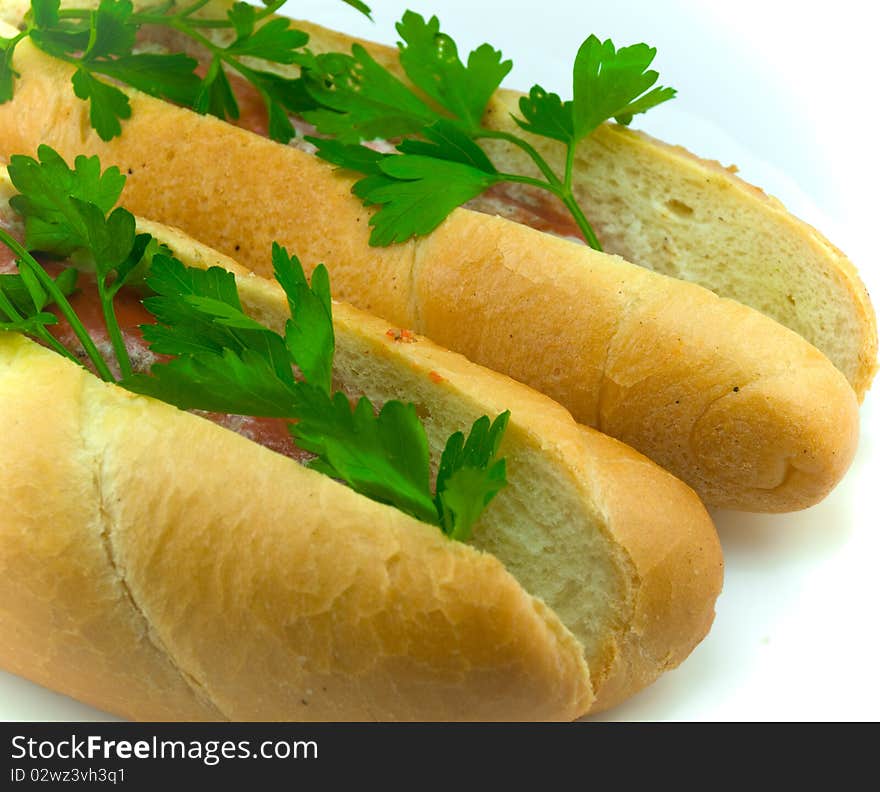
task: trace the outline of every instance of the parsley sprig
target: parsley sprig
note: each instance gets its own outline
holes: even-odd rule
[[[483,126],[482,120],[490,99],[513,65],[499,51],[484,43],[462,61],[454,41],[440,30],[440,21],[407,11],[396,27],[400,35],[400,62],[411,86],[374,60],[362,45],[353,45],[351,55],[334,53],[317,56],[314,67],[306,72],[307,91],[321,107],[302,113],[327,138],[309,137],[324,160],[365,175],[352,189],[366,204],[381,207],[372,217],[371,245],[386,245],[431,232],[454,209],[496,184],[513,181],[551,192],[566,206],[589,245],[600,250],[599,241],[574,195],[572,185],[575,154],[578,144],[608,119],[627,125],[635,116],[675,96],[672,88],[654,87],[658,72],[648,69],[657,51],[644,43],[617,49],[610,40],[602,41],[591,35],[580,47],[573,66],[573,100],[566,101],[536,84],[519,102],[520,116],[513,119],[523,131],[562,143],[567,148],[563,173],[556,172],[528,139],[520,135]],[[499,139],[524,151],[536,166],[542,177],[497,171],[479,141]],[[397,147],[399,154],[366,152],[359,142],[377,138],[404,139]]]
[[[317,267],[309,282],[298,259],[276,244],[271,252],[276,277],[287,297],[290,314],[282,336],[245,314],[233,274],[217,266],[204,270],[187,267],[147,234],[136,234],[134,217],[124,209],[114,207],[126,180],[116,167],[102,172],[97,158],[77,157],[72,169],[48,146],[40,146],[37,159],[14,155],[8,169],[18,193],[9,203],[25,220],[24,246],[0,227],[0,239],[16,253],[20,274],[0,276],[0,330],[23,332],[79,362],[46,328],[58,320],[45,307],[54,302],[71,327],[99,375],[110,382],[117,380],[67,298],[75,286],[76,270],[67,269],[53,280],[30,250],[71,258],[94,269],[105,323],[121,373],[118,384],[135,392],[149,395],[185,409],[285,419],[298,446],[316,456],[309,466],[343,481],[358,492],[437,526],[452,539],[466,540],[483,510],[506,483],[506,462],[496,456],[510,413],[477,419],[467,436],[457,431],[445,443],[433,492],[428,439],[413,405],[391,400],[378,410],[363,396],[353,406],[346,394],[333,390],[332,370],[335,347],[329,277],[324,265]],[[152,351],[170,359],[153,365],[150,374],[133,372],[112,303],[123,286],[142,281],[150,295],[142,302],[158,322],[140,327]]]
[[[122,287],[134,283],[141,277],[147,260],[159,248],[148,234],[136,234],[134,215],[121,207],[113,208],[120,196],[126,179],[115,166],[101,173],[98,157],[77,156],[73,169],[51,148],[42,145],[38,151],[39,161],[17,154],[10,159],[9,170],[10,177],[19,194],[10,198],[10,206],[25,219],[25,247],[64,258],[73,257],[80,265],[95,272],[99,298],[108,334],[123,377],[132,374],[132,366],[115,313],[114,298]],[[71,321],[71,326],[92,360],[98,373],[107,381],[113,378],[107,363],[96,349],[92,349],[84,329]],[[70,311],[56,296],[56,301],[68,320]],[[29,262],[25,269],[38,273],[40,268]]]
[[[267,108],[270,137],[285,144],[296,134],[288,116],[299,109],[303,101],[299,80],[286,79],[269,70],[253,67],[251,58],[276,66],[311,65],[311,56],[304,50],[308,35],[291,27],[290,20],[272,17],[285,0],[268,0],[262,10],[241,1],[231,6],[225,19],[205,19],[198,14],[210,0],[196,0],[180,7],[172,0],[136,12],[130,0],[102,0],[95,9],[60,9],[60,0],[32,0],[23,30],[14,37],[0,40],[0,103],[13,98],[15,77],[14,48],[27,36],[41,50],[76,67],[72,80],[75,96],[89,102],[91,124],[104,141],[121,134],[121,122],[132,116],[129,100],[123,91],[100,78],[108,78],[150,94],[223,119],[239,119],[240,109],[225,69],[237,72],[257,90]],[[171,29],[204,49],[209,57],[205,76],[197,75],[198,60],[181,53],[134,52],[137,34],[144,25]],[[204,33],[208,30],[229,30],[234,36],[225,47]],[[369,8],[359,0],[343,1],[369,16]]]
[[[573,99],[566,101],[536,84],[521,100],[515,122],[525,132],[562,143],[566,152],[564,169],[556,171],[526,136],[482,125],[489,101],[513,65],[489,44],[480,45],[463,60],[453,39],[441,30],[439,21],[407,10],[397,25],[401,62],[408,84],[373,59],[364,47],[356,43],[350,52],[315,55],[305,48],[309,37],[275,14],[284,0],[265,0],[262,10],[242,2],[233,3],[224,18],[206,18],[200,13],[209,0],[197,0],[181,6],[169,0],[135,13],[131,0],[101,0],[96,9],[60,9],[60,0],[32,0],[23,31],[11,39],[0,39],[0,103],[14,96],[14,50],[26,36],[40,49],[75,66],[72,84],[77,96],[89,102],[91,123],[104,141],[115,137],[132,111],[126,94],[103,77],[223,119],[238,119],[241,111],[227,72],[236,72],[256,89],[267,109],[269,137],[285,144],[296,135],[290,116],[297,113],[315,125],[322,137],[310,138],[322,159],[364,175],[353,188],[365,204],[380,207],[370,220],[372,245],[386,245],[433,231],[453,209],[500,183],[520,183],[552,193],[566,206],[588,244],[598,250],[602,247],[572,189],[576,146],[604,122],[612,118],[621,124],[676,95],[672,88],[654,87],[659,75],[649,68],[657,51],[643,43],[617,49],[611,41],[591,36],[582,43],[573,66]],[[199,77],[196,59],[180,53],[133,52],[138,32],[144,26],[165,27],[190,40],[208,56],[205,74]],[[498,171],[481,143],[494,139],[521,149],[536,166],[539,176]],[[358,144],[376,138],[401,140],[394,155],[375,154]],[[299,66],[300,77],[282,77],[271,66]],[[224,47],[208,33],[229,30],[232,38]],[[369,8],[359,0],[343,1],[369,16]],[[254,68],[253,61],[264,62],[269,68]]]

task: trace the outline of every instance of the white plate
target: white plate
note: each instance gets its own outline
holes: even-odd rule
[[[325,0],[299,0],[288,5],[288,13],[368,38],[395,42],[393,24],[406,8],[437,16],[465,51],[488,39],[516,63],[509,86],[527,89],[533,82],[570,96],[570,66],[579,44],[591,31],[620,45],[643,40],[657,47],[661,82],[678,88],[679,98],[637,119],[633,125],[704,156],[739,165],[742,176],[780,198],[793,211],[819,228],[854,260],[872,293],[880,295],[880,267],[872,244],[878,222],[876,192],[880,177],[876,154],[876,94],[871,5],[855,0],[837,0],[832,5],[754,0],[711,3],[682,0],[593,3],[559,0],[524,3],[496,0],[373,1],[375,25],[344,5]],[[726,581],[711,634],[681,667],[604,717],[615,719],[787,720],[794,719],[875,719],[880,709],[878,677],[877,564],[880,557],[880,467],[877,450],[880,430],[876,392],[865,400],[860,451],[844,482],[820,505],[799,514],[768,516],[722,513],[715,514],[726,557]],[[8,674],[0,674],[0,718],[17,720],[90,720],[110,717]]]

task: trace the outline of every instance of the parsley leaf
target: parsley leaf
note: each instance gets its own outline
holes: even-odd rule
[[[126,84],[143,92],[186,106],[193,107],[199,92],[201,83],[194,71],[198,63],[195,59],[183,54],[172,54],[138,53],[136,54],[122,55],[111,60],[104,60],[90,64],[92,70]]]
[[[356,490],[434,523],[438,518],[428,488],[427,439],[413,407],[390,401],[377,416],[368,400],[361,399],[354,411],[344,393],[329,394],[329,380],[318,384],[293,380],[291,365],[296,359],[312,361],[314,349],[297,349],[294,343],[302,339],[313,346],[328,335],[321,329],[329,320],[329,289],[325,274],[316,276],[310,289],[298,262],[277,245],[274,252],[275,265],[294,311],[285,340],[242,314],[232,274],[215,267],[205,272],[187,268],[174,259],[157,257],[148,284],[161,295],[143,303],[165,327],[144,326],[144,333],[154,351],[180,355],[167,363],[153,365],[152,376],[136,375],[123,382],[130,390],[160,398],[184,409],[202,409],[228,413],[289,418],[297,422],[290,428],[301,448],[319,455],[318,468],[346,481]],[[304,318],[318,308],[318,331],[311,340]],[[283,360],[269,359],[268,349],[283,353]],[[324,364],[332,357],[332,346],[323,352]]]
[[[256,8],[244,2],[235,2],[227,12],[227,17],[236,33],[236,42],[245,39],[253,33],[256,23]]]
[[[59,281],[52,279],[21,243],[0,226],[0,241],[14,253],[19,270],[19,276],[4,276],[0,281],[0,330],[21,332],[34,337],[60,354],[80,364],[78,358],[47,331],[46,327],[57,322],[55,315],[42,311],[50,302],[55,302],[71,326],[87,353],[93,360],[100,375],[107,380],[112,380],[112,374],[90,337],[73,311],[62,290],[65,285],[73,286],[68,273]]]
[[[324,144],[316,140],[321,156],[344,166],[370,174],[355,184],[352,191],[367,204],[379,204],[383,208],[371,217],[370,223],[374,228],[369,242],[375,246],[404,241],[414,235],[428,233],[438,226],[454,208],[477,196],[501,178],[484,151],[452,122],[440,119],[422,132],[426,140],[406,140],[398,147],[402,155],[370,155],[361,147],[342,147],[337,143]]]
[[[270,137],[277,142],[286,143],[297,134],[288,113],[295,113],[301,109],[314,106],[314,102],[304,89],[302,79],[288,80],[274,73],[252,69],[242,65],[237,70],[248,79],[261,95],[267,107],[269,120],[268,129]],[[230,99],[234,103],[231,90],[227,83]],[[238,112],[236,107],[235,118]]]
[[[186,267],[174,257],[158,254],[154,259],[145,283],[156,294],[144,300],[144,305],[159,321],[159,325],[144,325],[142,330],[153,351],[165,355],[198,355],[221,356],[227,351],[240,358],[246,352],[260,357],[271,369],[273,376],[289,386],[294,382],[290,361],[283,341],[279,336],[253,320],[243,312],[233,274],[219,267],[212,267],[205,271]],[[226,361],[226,366],[235,366],[235,361]],[[231,409],[224,412],[241,412]]]
[[[347,144],[335,139],[308,136],[304,139],[315,146],[319,157],[343,169],[348,169],[371,175],[381,174],[380,163],[386,158],[394,155],[382,153],[358,144]]]
[[[476,420],[466,440],[460,431],[450,437],[442,455],[437,478],[435,502],[440,515],[444,532],[453,538],[463,541],[470,538],[472,527],[482,511],[506,483],[506,463],[504,459],[496,460],[501,441],[511,414],[507,411],[500,415],[490,424],[488,417],[484,416]]]
[[[311,66],[315,60],[305,49],[307,34],[294,28],[289,20],[271,17],[283,4],[283,0],[270,0],[261,11],[241,1],[228,8],[225,19],[204,20],[195,16],[206,3],[197,2],[179,7],[170,2],[154,7],[135,10],[131,0],[101,0],[96,8],[66,8],[61,15],[59,0],[33,0],[24,31],[12,38],[0,40],[0,103],[12,99],[16,74],[13,65],[14,49],[25,36],[45,52],[76,67],[72,80],[75,95],[89,103],[90,122],[102,139],[108,140],[121,133],[122,122],[131,116],[130,102],[121,89],[98,78],[106,77],[139,90],[224,119],[239,117],[238,103],[224,69],[232,69],[252,83],[265,102],[269,116],[269,132],[272,138],[287,143],[296,133],[285,111],[313,108],[314,102],[303,88],[301,78],[287,78],[245,63],[243,59],[263,61],[269,64]],[[166,27],[187,38],[205,52],[209,67],[204,78],[195,73],[199,61],[181,53],[134,52],[140,29],[145,26]],[[233,31],[235,36],[224,45],[203,34],[204,26]],[[348,3],[366,14],[370,10],[361,2]]]
[[[289,256],[286,250],[275,243],[272,250],[272,257],[275,277],[288,296],[291,317],[285,326],[285,343],[292,360],[299,367],[307,381],[329,393],[331,388],[333,355],[335,350],[335,337],[333,328],[329,276],[325,267],[321,264],[314,270],[310,286],[298,258]]]
[[[192,109],[202,114],[210,114],[224,119],[229,118],[238,119],[240,114],[238,104],[220,58],[215,57],[211,61],[205,77],[201,84]]]
[[[360,0],[343,0],[343,2],[357,10],[365,16],[370,19],[372,19],[371,15],[371,11],[370,7]]]
[[[15,319],[10,321],[0,321],[0,331],[18,332],[28,335],[39,335],[40,331],[45,331],[46,326],[57,323],[57,319],[52,313],[42,312],[22,318]],[[4,314],[2,299],[0,299],[0,318],[1,320]]]
[[[226,54],[253,57],[281,64],[291,64],[300,62],[303,56],[297,51],[308,42],[308,35],[302,31],[290,28],[290,20],[277,18],[269,21],[255,30],[252,25],[249,31],[243,27],[237,27],[238,36],[225,50]]]
[[[115,279],[111,287],[112,297],[116,294],[122,286],[143,284],[145,274],[149,269],[155,256],[161,253],[168,253],[168,249],[147,233],[140,233],[135,236],[132,246],[126,257],[115,268]]]
[[[247,348],[239,354],[228,348],[219,353],[200,353],[176,357],[166,363],[153,365],[151,375],[136,374],[122,381],[122,385],[131,391],[156,398],[186,410],[195,409],[234,414],[284,418],[290,415],[290,405],[293,394],[291,386],[279,378],[265,358]]]
[[[430,108],[407,86],[372,58],[360,44],[352,46],[352,56],[335,53],[317,56],[314,69],[306,73],[307,91],[322,109],[304,112],[302,116],[324,134],[333,136],[344,142],[355,142],[377,138],[394,138],[417,132],[438,118],[438,114]]]
[[[311,139],[322,159],[365,175],[351,190],[365,202],[380,207],[371,219],[371,245],[386,245],[431,232],[454,209],[498,182],[516,182],[551,192],[568,208],[587,243],[600,251],[602,246],[574,195],[572,183],[576,144],[611,117],[622,123],[675,95],[673,88],[652,88],[659,75],[648,69],[656,51],[642,43],[616,50],[612,42],[590,36],[579,49],[573,68],[574,98],[568,101],[536,84],[519,102],[521,117],[512,117],[521,130],[563,143],[567,148],[563,173],[557,173],[535,146],[517,134],[481,126],[488,103],[513,64],[487,43],[470,52],[465,65],[453,40],[441,30],[439,20],[407,11],[398,24],[400,62],[411,83],[430,99],[430,105],[356,44],[350,57],[334,53],[318,56],[315,74],[306,73],[305,86],[319,107],[305,114],[322,135],[336,137],[336,143]],[[543,178],[525,174],[497,172],[478,140],[493,139],[515,145],[527,154]],[[396,146],[402,156],[383,156],[358,152],[351,144],[374,137],[406,138]]]
[[[557,140],[564,143],[571,143],[574,139],[574,135],[572,115],[572,102],[563,102],[557,94],[546,92],[540,85],[534,85],[528,96],[520,97],[519,106],[523,119],[513,116],[513,120],[523,129],[534,134]]]
[[[534,86],[527,97],[521,97],[519,106],[524,119],[514,117],[514,121],[524,130],[573,145],[589,135],[601,124],[612,118],[625,125],[630,123],[634,114],[641,113],[675,96],[674,89],[660,87],[648,90],[657,81],[658,73],[647,69],[657,52],[643,43],[616,50],[611,40],[602,41],[591,35],[581,46],[576,57],[573,72],[574,100],[563,102],[557,94],[547,92],[539,86]]]
[[[115,219],[112,231],[104,228],[104,216],[116,202],[121,194],[125,181],[118,168],[112,167],[101,173],[98,157],[77,156],[72,170],[52,148],[42,145],[38,149],[38,160],[20,155],[12,155],[8,169],[10,178],[19,193],[10,199],[10,206],[25,218],[25,244],[30,249],[66,256],[78,249],[87,248],[99,237],[106,242],[108,235],[122,233],[124,222]],[[133,242],[133,219],[129,225]]]
[[[580,47],[574,63],[574,96],[572,112],[575,139],[580,140],[605,121],[612,118],[625,125],[630,123],[633,116],[674,97],[675,89],[658,87],[648,91],[658,78],[658,72],[648,69],[657,51],[643,43],[616,49],[610,39],[602,42],[592,34]]]
[[[88,46],[82,56],[84,62],[114,55],[124,55],[130,53],[135,41],[137,29],[131,22],[133,7],[131,0],[101,0],[92,18],[92,24]],[[49,27],[56,24],[58,20],[49,18],[42,26]]]
[[[502,53],[485,43],[469,54],[466,67],[460,60],[455,42],[440,30],[440,23],[436,16],[427,21],[420,15],[407,10],[396,27],[403,40],[400,46],[400,62],[412,82],[472,131],[479,129],[483,114],[490,99],[512,67],[512,60],[502,60]]]
[[[91,263],[96,273],[99,297],[108,333],[123,376],[131,372],[131,364],[113,307],[113,298],[124,283],[129,282],[144,268],[150,237],[136,234],[134,215],[120,207],[110,210],[121,194],[125,181],[118,168],[113,167],[102,173],[98,157],[77,156],[72,169],[51,147],[39,146],[37,160],[19,154],[11,157],[8,169],[11,181],[20,193],[10,199],[10,206],[25,219],[25,244],[27,248],[65,257],[75,255],[81,264]],[[100,374],[104,379],[113,379],[112,374],[83,326],[45,272],[40,268],[34,270],[44,286],[52,286],[53,296]]]
[[[102,173],[97,158],[78,157],[71,169],[53,149],[41,146],[37,158],[12,156],[9,169],[13,184],[21,191],[10,202],[25,219],[26,243],[55,254],[92,258],[103,316],[122,373],[120,384],[132,391],[161,399],[182,408],[291,420],[290,432],[301,448],[316,455],[310,466],[344,481],[360,493],[439,526],[453,539],[469,537],[472,524],[505,482],[504,462],[493,460],[508,416],[500,416],[490,428],[486,416],[476,421],[466,442],[460,433],[451,438],[444,453],[435,493],[431,489],[428,439],[413,405],[390,400],[378,410],[364,397],[354,406],[343,392],[332,392],[332,368],[335,346],[329,276],[321,264],[308,279],[298,259],[276,244],[272,252],[276,278],[286,295],[291,314],[282,337],[244,312],[234,275],[223,268],[189,269],[147,234],[137,234],[134,217],[122,207],[112,208],[126,181],[115,167]],[[26,332],[71,359],[76,357],[45,329],[58,319],[44,309],[55,301],[102,377],[115,382],[113,374],[66,298],[75,286],[76,270],[66,270],[54,281],[21,243],[0,227],[0,238],[17,256],[19,275],[0,275],[0,331]],[[112,303],[121,286],[148,268],[145,282],[153,294],[142,302],[158,322],[141,328],[152,351],[171,358],[152,366],[150,375],[133,373]],[[440,126],[414,149],[428,146],[449,157],[448,164],[464,168],[492,167],[470,148],[470,141],[455,128]],[[417,152],[380,160],[417,161],[426,155]]]
[[[502,54],[486,43],[470,53],[466,67],[460,59],[454,41],[440,30],[440,24],[436,16],[427,21],[419,14],[407,10],[397,28],[404,41],[400,44],[400,61],[409,79],[436,103],[437,109],[426,104],[415,92],[379,63],[359,44],[353,45],[351,56],[335,53],[319,55],[306,75],[307,90],[321,108],[302,114],[323,133],[348,143],[377,138],[394,138],[418,133],[425,127],[449,115],[471,132],[479,130],[481,119],[490,98],[512,66],[512,61],[502,61]]]
[[[121,90],[97,79],[89,72],[81,68],[74,73],[72,80],[75,95],[81,99],[89,101],[90,123],[102,140],[109,141],[121,133],[121,121],[130,118],[131,110],[128,98]]]
[[[23,34],[9,39],[0,37],[0,52],[2,52],[2,57],[0,57],[0,104],[7,102],[13,97],[15,79],[19,76],[13,67],[13,58],[15,49],[18,43],[23,38]]]
[[[106,214],[120,194],[125,181],[117,168],[110,168],[102,175],[97,157],[76,157],[74,169],[70,169],[59,155],[47,146],[40,146],[38,150],[39,161],[17,154],[10,159],[9,172],[12,183],[21,192],[10,200],[11,207],[25,217],[25,243],[29,249],[67,256],[78,250],[86,250],[91,254],[99,277],[106,276],[129,257],[135,243],[135,219],[126,209],[118,208]]]
[[[10,159],[9,176],[20,195],[15,196],[9,201],[14,209],[25,217],[26,225],[31,216],[57,213],[62,216],[66,198],[73,197],[96,205],[105,212],[109,212],[119,199],[125,184],[125,178],[116,166],[110,167],[102,173],[98,156],[88,157],[81,155],[75,158],[74,169],[70,169],[62,157],[49,146],[41,145],[37,149],[38,160],[22,155],[13,155]]]
[[[32,0],[31,5],[31,12],[34,18],[35,23],[40,27],[49,27],[58,23],[60,7],[60,0]]]
[[[394,401],[387,402],[376,416],[373,405],[365,398],[361,398],[353,410],[345,394],[338,392],[331,397],[320,389],[306,385],[299,389],[296,410],[297,423],[290,428],[300,447],[318,455],[319,461],[315,466],[323,472],[346,481],[353,489],[381,502],[389,503],[426,522],[437,523],[437,512],[430,495],[429,482],[429,460],[427,438],[413,405]]]
[[[470,200],[499,180],[493,175],[456,161],[440,160],[418,155],[401,155],[383,160],[380,166],[382,174],[359,181],[352,190],[367,204],[379,204],[383,208],[369,219],[373,228],[369,244],[381,246],[404,241],[415,235],[425,234],[435,229],[453,209]]]
[[[497,174],[497,170],[480,146],[456,125],[442,118],[422,131],[423,137],[428,140],[405,140],[396,148],[404,154],[425,156],[447,161],[460,163],[492,175]],[[384,164],[379,167],[385,170]]]

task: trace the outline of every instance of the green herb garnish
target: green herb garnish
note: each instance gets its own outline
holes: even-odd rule
[[[314,68],[306,72],[307,90],[321,107],[302,113],[321,133],[336,139],[309,138],[321,157],[341,167],[366,174],[352,189],[366,204],[381,206],[371,219],[371,245],[385,245],[432,231],[453,209],[498,183],[515,182],[546,190],[560,199],[570,212],[587,242],[595,249],[602,249],[571,188],[576,146],[607,119],[628,125],[633,117],[675,96],[672,88],[654,87],[658,73],[648,69],[657,51],[642,43],[616,50],[612,42],[591,36],[579,48],[573,68],[573,99],[568,102],[536,85],[520,101],[520,117],[513,118],[524,131],[558,141],[567,147],[564,173],[557,173],[525,137],[481,125],[489,100],[513,65],[487,43],[472,51],[464,64],[452,39],[440,30],[439,20],[407,11],[398,25],[401,67],[419,93],[375,61],[363,47],[354,44],[350,57],[336,53],[317,56]],[[490,139],[502,140],[525,151],[543,178],[497,171],[479,142]],[[376,137],[404,140],[397,147],[398,155],[365,154],[359,141]]]
[[[509,413],[498,417],[490,430],[488,417],[476,421],[466,443],[460,432],[449,438],[441,462],[435,495],[430,490],[430,462],[426,434],[413,405],[390,400],[378,411],[362,396],[353,407],[346,394],[330,390],[334,340],[328,276],[323,265],[315,269],[310,285],[298,259],[276,244],[273,248],[274,275],[286,292],[292,312],[283,337],[245,315],[232,274],[222,269],[192,270],[169,256],[155,256],[146,284],[157,294],[143,302],[160,324],[142,327],[153,351],[175,356],[170,362],[153,365],[150,375],[136,375],[121,383],[130,389],[188,409],[292,419],[290,430],[300,448],[317,456],[310,466],[347,483],[353,490],[441,527],[451,537],[465,540],[482,510],[506,482],[504,460],[494,459]],[[299,368],[303,378],[294,378],[293,365]]]
[[[40,146],[38,150],[39,161],[19,155],[11,157],[8,169],[11,181],[20,193],[10,199],[10,205],[25,219],[25,245],[28,249],[74,259],[95,272],[99,297],[109,337],[123,377],[132,374],[131,362],[115,314],[113,300],[121,288],[134,282],[143,270],[142,263],[151,240],[148,234],[136,234],[134,215],[122,208],[113,208],[120,196],[126,179],[114,166],[101,174],[98,157],[77,156],[73,170],[51,147]],[[113,379],[106,362],[99,354],[90,355],[99,374],[105,379]]]

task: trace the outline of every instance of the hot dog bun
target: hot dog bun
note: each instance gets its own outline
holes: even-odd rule
[[[0,662],[5,668],[112,712],[137,719],[336,720],[363,719],[568,719],[612,705],[683,660],[709,628],[721,582],[721,552],[711,521],[693,491],[631,449],[575,424],[567,412],[547,398],[421,338],[401,344],[388,335],[389,324],[341,303],[334,305],[337,346],[335,377],[344,388],[382,402],[397,397],[415,403],[424,419],[435,459],[443,438],[483,413],[513,412],[503,446],[510,483],[482,516],[472,546],[450,541],[437,530],[194,415],[102,382],[74,364],[16,334],[0,333],[0,617]],[[261,321],[279,329],[288,315],[282,290],[178,232],[142,221],[140,228],[159,237],[189,266],[223,265],[237,273],[243,306]]]
[[[70,67],[37,51],[25,40],[16,52],[16,67],[21,73],[13,102],[0,106],[0,132],[6,152],[32,152],[44,141],[68,158],[82,152],[96,153],[129,174],[123,201],[134,210],[179,226],[262,274],[269,274],[261,252],[275,239],[298,252],[308,269],[324,261],[330,270],[338,296],[546,393],[568,408],[576,419],[625,441],[687,482],[708,504],[744,510],[777,512],[801,509],[820,501],[842,477],[854,455],[858,430],[858,399],[842,374],[807,341],[761,314],[701,288],[502,219],[457,209],[432,235],[381,250],[368,246],[368,212],[350,193],[351,180],[313,157],[224,123],[131,91],[132,115],[121,136],[105,144],[89,127],[87,107],[68,90]]]

